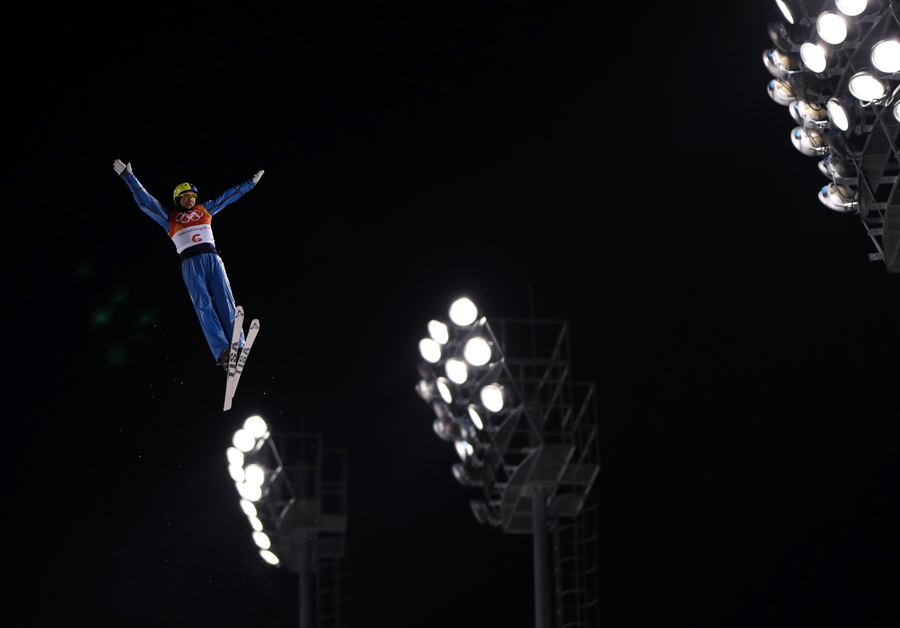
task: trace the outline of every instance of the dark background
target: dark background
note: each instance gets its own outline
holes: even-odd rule
[[[528,626],[534,623],[531,540],[477,525],[467,503],[479,493],[456,484],[449,469],[457,454],[431,432],[432,412],[415,394],[417,342],[456,297],[468,294],[489,317],[526,317],[532,296],[535,316],[570,320],[575,378],[599,384],[602,470],[593,492],[599,501],[602,625],[896,625],[900,612],[897,403],[900,279],[866,257],[873,249],[857,217],[830,212],[814,196],[825,179],[787,140],[794,121],[765,94],[766,24],[781,17],[774,2],[614,8],[595,2],[329,3],[229,7],[211,2],[177,8],[113,6],[87,14],[83,6],[16,22],[17,61],[8,67],[10,160],[4,281],[8,297],[6,383],[10,492],[7,566],[36,617],[101,626],[297,625],[296,578],[259,560],[227,470],[224,451],[243,418],[260,412],[276,430],[322,431],[327,446],[349,448],[352,615],[356,626]],[[225,379],[209,353],[165,233],[139,210],[111,167],[115,158],[131,162],[138,179],[164,204],[176,183],[192,181],[204,201],[266,169],[257,189],[215,217],[215,236],[237,300],[263,327],[231,412],[221,413]]]

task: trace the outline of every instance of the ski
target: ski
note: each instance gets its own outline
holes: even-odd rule
[[[235,376],[238,359],[238,354],[240,350],[240,339],[242,332],[242,326],[244,315],[243,306],[237,306],[235,314],[231,343],[230,356],[227,377],[226,390],[223,411],[228,411],[231,407],[231,402],[233,395]]]
[[[248,333],[235,370],[235,374],[231,392],[233,398],[235,392],[248,356],[259,330],[259,319],[254,319],[251,323]]]

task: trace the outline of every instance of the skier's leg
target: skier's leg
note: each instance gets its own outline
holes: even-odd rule
[[[226,336],[216,314],[208,285],[208,277],[211,265],[205,258],[219,259],[211,254],[202,254],[186,259],[182,265],[182,272],[185,284],[190,294],[194,307],[207,341],[216,361],[221,353],[230,343],[230,335]]]
[[[214,297],[213,301],[214,309],[223,329],[228,330],[227,334],[230,339],[230,332],[234,329],[235,311],[235,303],[229,281],[221,257],[209,255],[212,259],[211,264],[211,270],[208,280],[209,291]],[[243,346],[245,340],[243,330],[240,337],[240,345]]]

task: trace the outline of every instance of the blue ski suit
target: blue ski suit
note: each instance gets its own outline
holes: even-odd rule
[[[230,345],[235,316],[235,302],[222,260],[217,254],[211,228],[211,218],[223,208],[241,197],[255,186],[252,179],[226,191],[214,200],[195,205],[190,209],[179,207],[170,212],[166,211],[157,200],[146,191],[134,175],[129,173],[123,177],[140,209],[164,228],[172,239],[181,258],[182,275],[209,346],[216,361],[224,349]],[[241,332],[240,345],[244,345],[244,336]]]

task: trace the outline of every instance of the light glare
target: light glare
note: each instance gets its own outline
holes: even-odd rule
[[[491,347],[485,339],[480,337],[474,337],[467,341],[464,348],[464,359],[474,366],[482,366],[488,363],[491,357]]]
[[[469,326],[476,320],[478,312],[476,307],[470,299],[466,298],[461,298],[454,302],[450,307],[449,314],[451,321],[455,324],[461,326]]]
[[[456,450],[462,461],[465,462],[468,456],[471,456],[474,452],[474,448],[467,442],[463,440],[455,441]]]
[[[243,468],[235,465],[229,465],[228,470],[231,477],[235,482],[239,483],[244,481],[245,477],[244,473]]]
[[[261,498],[262,494],[261,489],[259,486],[249,484],[242,482],[237,484],[237,489],[241,497],[251,502],[256,502]]]
[[[244,456],[241,451],[234,447],[229,447],[226,452],[229,463],[234,466],[243,467],[244,461]]]
[[[253,530],[256,531],[263,531],[263,526],[260,520],[255,516],[249,517],[249,521]]]
[[[245,480],[249,485],[262,486],[265,480],[265,474],[263,469],[260,465],[252,464],[244,468]]]
[[[473,423],[479,430],[484,428],[483,423],[481,418],[474,404],[470,404],[468,407],[468,412],[469,416]]]
[[[425,360],[431,363],[437,363],[441,357],[441,348],[438,342],[430,338],[425,338],[419,341],[419,349],[420,353]]]
[[[818,17],[816,25],[817,31],[824,41],[831,44],[840,44],[847,38],[847,26],[844,18],[834,13],[828,12],[824,12]]]
[[[272,565],[276,565],[280,562],[278,558],[275,554],[268,550],[261,550],[260,555],[266,562]]]
[[[447,343],[449,339],[449,331],[447,325],[437,320],[431,320],[427,327],[430,337],[437,342],[442,345]]]
[[[255,439],[246,429],[240,429],[235,432],[233,439],[233,443],[236,448],[242,452],[246,453],[252,450],[255,444]]]
[[[777,4],[785,18],[790,24],[794,24],[794,18],[789,8],[783,0],[776,0]]]
[[[252,438],[260,438],[265,434],[268,428],[266,422],[259,416],[251,416],[244,422],[244,429],[254,437]]]
[[[249,517],[257,517],[257,511],[254,505],[249,501],[245,499],[240,499],[240,506],[244,513]]]
[[[447,359],[445,366],[445,370],[448,378],[456,384],[464,384],[468,377],[467,368],[464,362],[455,358]]]
[[[814,73],[819,73],[824,72],[827,66],[827,61],[825,53],[818,45],[807,42],[801,45],[800,54],[804,64]]]
[[[867,0],[837,0],[837,6],[840,11],[846,15],[851,16],[856,16],[862,13],[867,8]]]
[[[265,550],[269,549],[271,547],[271,543],[268,536],[264,533],[258,531],[253,533],[253,539],[257,546]]]
[[[490,384],[481,389],[480,396],[483,405],[492,412],[500,412],[502,409],[504,404],[503,395],[503,387],[496,384]]]
[[[452,402],[452,395],[447,381],[443,378],[439,378],[436,380],[436,384],[441,397],[448,404]]]
[[[843,131],[847,131],[849,128],[849,118],[845,109],[838,99],[831,98],[826,105],[829,117],[834,125]]]
[[[872,48],[871,58],[873,65],[878,69],[886,73],[891,73],[900,72],[900,42],[892,40],[886,40],[878,43]]]
[[[884,97],[886,90],[884,84],[875,77],[865,72],[859,72],[850,79],[848,87],[851,93],[860,100],[867,102],[877,100]]]

